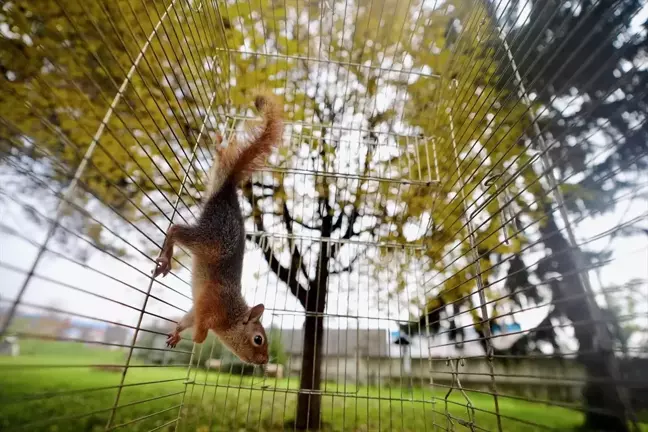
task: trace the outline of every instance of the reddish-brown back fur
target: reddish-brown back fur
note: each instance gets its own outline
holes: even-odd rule
[[[213,279],[202,281],[200,297],[196,304],[196,316],[198,321],[204,321],[208,323],[208,327],[216,331],[228,329],[235,325],[247,311],[248,307],[240,296],[234,296],[222,295],[232,291],[234,287],[228,286],[226,282]]]

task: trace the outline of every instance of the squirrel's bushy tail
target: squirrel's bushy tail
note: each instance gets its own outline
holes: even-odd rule
[[[219,159],[212,168],[209,190],[210,195],[220,190],[224,182],[229,181],[238,184],[248,179],[253,172],[263,166],[267,157],[275,146],[281,141],[283,132],[283,105],[280,99],[268,91],[263,91],[258,93],[255,99],[255,105],[262,115],[262,123],[255,128],[252,141],[242,148],[235,142],[230,142],[226,148],[219,151]]]
[[[230,172],[230,178],[237,183],[247,180],[254,170],[261,168],[265,164],[265,160],[275,146],[281,141],[283,132],[283,107],[281,102],[276,96],[269,92],[262,92],[257,95],[255,99],[255,106],[262,113],[263,119],[261,124],[255,134],[254,140],[240,152]]]

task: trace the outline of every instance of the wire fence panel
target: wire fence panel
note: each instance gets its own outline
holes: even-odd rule
[[[648,6],[645,1],[395,0],[157,0],[4,2],[0,10],[0,279],[0,430],[226,431],[230,430],[439,431],[643,430],[648,428],[648,128],[647,71]],[[188,328],[174,349],[166,345],[167,337],[193,306],[191,251],[178,245],[168,276],[152,278],[169,226],[195,223],[209,197],[210,173],[218,173],[223,147],[252,139],[259,123],[252,94],[263,87],[281,98],[285,117],[282,142],[239,192],[247,243],[240,288],[248,305],[265,304],[262,322],[268,336],[269,361],[263,368],[242,362],[212,331],[199,345]]]

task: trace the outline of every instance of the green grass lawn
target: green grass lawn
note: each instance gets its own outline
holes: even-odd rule
[[[175,424],[164,426],[175,420],[184,401],[180,430],[202,431],[213,430],[224,431],[284,431],[286,422],[295,417],[297,378],[278,380],[235,376],[194,369],[190,371],[190,383],[186,385],[187,367],[151,367],[135,362],[126,377],[113,425],[128,431],[174,430]],[[125,353],[71,343],[52,343],[23,341],[19,358],[0,357],[0,431],[14,431],[25,425],[30,430],[65,431],[103,431],[115,401],[117,389],[111,388],[121,381],[121,371],[99,370],[85,365],[123,363]],[[459,419],[467,420],[466,402],[461,394],[452,393],[446,410],[443,391],[378,387],[346,387],[331,382],[327,387],[341,393],[322,397],[322,429],[340,431],[404,431],[447,430],[446,412]],[[507,431],[529,431],[546,429],[569,430],[581,424],[582,414],[573,410],[500,398],[503,429]],[[496,421],[492,396],[470,392],[469,397],[474,405],[476,430],[497,430]],[[468,430],[455,420],[455,430]],[[536,427],[512,419],[519,419],[545,427]]]

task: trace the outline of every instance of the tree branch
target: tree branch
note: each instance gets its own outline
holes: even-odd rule
[[[332,231],[335,231],[341,228],[344,218],[345,215],[344,208],[342,208],[341,212],[338,218],[334,222],[332,226]]]
[[[291,268],[284,267],[275,255],[267,242],[263,242],[262,237],[258,236],[248,235],[247,238],[253,241],[260,246],[264,257],[270,268],[280,280],[286,284],[294,296],[298,299],[302,306],[306,308],[306,303],[308,290],[300,284],[297,278],[297,271],[290,271],[294,268],[295,248],[293,248],[293,255],[291,264]],[[244,193],[252,207],[252,217],[256,230],[260,232],[266,232],[261,212],[257,205],[252,192],[252,184],[248,182],[243,188]]]
[[[346,230],[342,238],[347,240],[354,236],[358,234],[353,229],[355,222],[358,218],[359,214],[357,206],[354,206],[351,215],[349,215],[348,220],[348,225]]]
[[[280,187],[276,185],[272,184],[267,184],[260,182],[251,182],[251,185],[255,187],[258,187],[264,189],[270,189],[274,191],[275,192],[279,191]]]
[[[334,275],[352,271],[354,265],[357,261],[361,255],[361,253],[357,253],[351,260],[347,266],[345,266],[338,270],[332,271],[331,270],[330,275]]]
[[[311,230],[320,230],[320,227],[318,226],[314,226],[310,225],[298,220],[293,218],[292,221],[305,228]]]
[[[294,238],[292,237],[293,231],[292,223],[294,220],[290,215],[287,205],[285,201],[283,201],[283,217],[284,223],[288,232],[291,236],[289,239],[289,245],[291,249],[291,265],[293,269],[299,268],[308,281],[310,280],[309,276],[305,267],[303,263],[303,259],[300,253],[295,244]]]
[[[307,291],[299,282],[296,277],[296,272],[292,272],[291,269],[287,268],[281,264],[274,254],[271,248],[267,242],[263,242],[262,237],[258,236],[248,235],[248,239],[254,241],[262,250],[264,257],[270,268],[277,277],[288,286],[291,292],[299,301],[302,306],[306,307]]]

